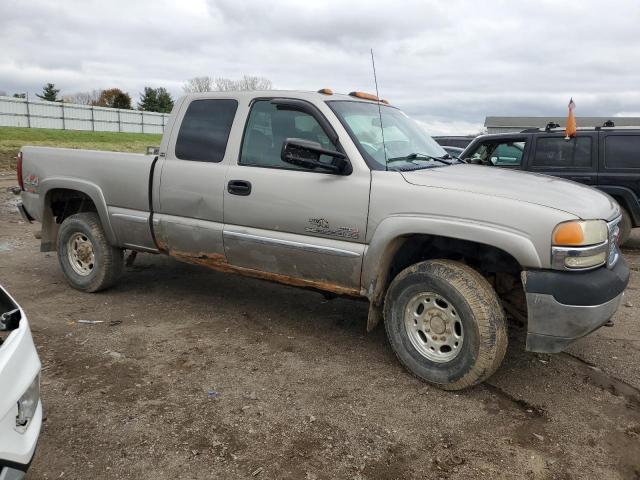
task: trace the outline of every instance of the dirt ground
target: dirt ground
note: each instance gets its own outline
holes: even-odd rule
[[[640,479],[640,237],[636,231],[637,248],[624,251],[633,271],[632,282],[612,328],[603,328],[572,346],[568,354],[542,355],[524,352],[522,329],[511,328],[509,349],[503,367],[485,384],[460,393],[448,393],[423,384],[404,371],[388,346],[382,328],[365,335],[367,303],[341,299],[328,301],[317,293],[216,272],[157,256],[141,254],[116,287],[101,294],[84,294],[67,287],[53,253],[40,253],[34,233],[40,227],[23,223],[12,205],[16,198],[5,189],[14,184],[13,174],[0,175],[0,281],[26,310],[43,365],[42,392],[46,416],[39,445],[28,479],[276,479],[439,479],[520,478],[543,479]],[[86,324],[78,320],[96,320],[104,323]]]

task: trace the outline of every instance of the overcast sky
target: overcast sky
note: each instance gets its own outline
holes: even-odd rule
[[[164,87],[177,97],[186,78],[205,75],[239,78],[242,74],[261,75],[271,79],[275,88],[314,90],[328,86],[339,92],[374,90],[369,48],[374,48],[380,94],[422,122],[432,134],[478,132],[487,115],[565,115],[569,96],[575,98],[577,115],[640,115],[640,0],[541,0],[531,1],[501,0],[393,1],[161,0],[0,0],[0,91],[37,93],[46,82],[52,82],[66,94],[116,86],[130,93],[135,102],[144,86]]]

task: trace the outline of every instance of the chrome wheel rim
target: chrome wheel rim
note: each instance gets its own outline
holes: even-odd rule
[[[74,271],[81,276],[88,276],[93,270],[95,263],[95,256],[93,246],[87,235],[80,232],[76,232],[71,236],[67,242],[67,250],[69,263]]]
[[[429,360],[438,363],[448,362],[456,358],[460,351],[464,340],[464,334],[462,322],[450,301],[442,296],[433,292],[424,292],[413,296],[407,305],[404,317],[405,329],[412,345],[420,354]]]

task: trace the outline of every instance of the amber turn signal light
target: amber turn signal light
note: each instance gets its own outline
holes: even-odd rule
[[[568,222],[558,225],[553,234],[553,245],[567,245],[576,246],[584,244],[584,233],[580,224],[576,222]]]

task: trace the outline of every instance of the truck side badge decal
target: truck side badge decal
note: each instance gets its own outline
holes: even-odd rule
[[[31,193],[36,193],[36,190],[39,184],[39,177],[33,174],[29,174],[25,176],[23,181],[25,186],[25,190]]]
[[[359,237],[359,229],[351,227],[341,226],[331,228],[327,219],[323,218],[311,218],[308,220],[309,224],[305,229],[306,232],[321,234],[345,238],[358,239]]]

